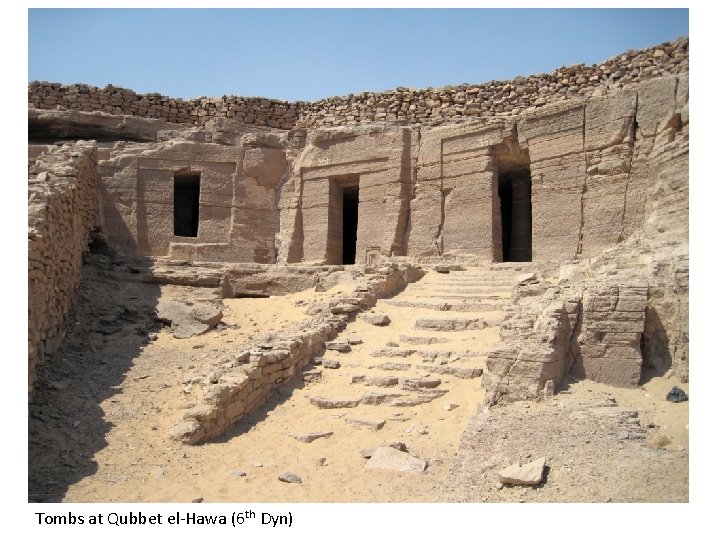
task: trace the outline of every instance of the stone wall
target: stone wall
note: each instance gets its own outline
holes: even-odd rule
[[[409,283],[422,277],[423,272],[413,266],[392,264],[379,269],[375,274],[345,276],[354,282],[354,290],[346,296],[336,297],[322,306],[314,306],[313,310],[318,312],[311,322],[293,332],[259,338],[253,347],[243,350],[234,361],[214,369],[202,388],[202,401],[184,413],[183,417],[171,430],[170,437],[192,445],[221,434],[265,402],[273,391],[303,371],[313,358],[321,353],[327,341],[334,339],[345,327],[347,322],[358,313],[375,305],[377,298],[389,296]],[[331,280],[325,285],[329,288],[333,285]]]
[[[72,311],[84,254],[87,249],[91,230],[95,224],[97,196],[97,146],[92,142],[78,142],[45,149],[43,154],[33,156],[28,173],[28,372],[29,393],[35,379],[37,367],[58,348],[65,334],[65,327]]]
[[[57,83],[33,82],[28,87],[28,104],[39,109],[65,108],[81,111],[103,111],[114,114],[162,119],[170,122],[200,125],[214,117],[230,118],[249,124],[285,129],[348,125],[377,121],[395,121],[424,124],[452,118],[513,115],[572,97],[587,97],[601,89],[619,89],[637,82],[665,75],[687,73],[689,64],[689,39],[681,38],[673,42],[637,51],[632,50],[597,65],[587,66],[583,64],[559,68],[552,73],[518,77],[510,81],[494,81],[473,85],[468,84],[419,90],[400,88],[383,92],[365,92],[311,102],[287,102],[262,98],[248,98],[232,96],[186,100],[166,97],[156,93],[142,94],[109,85],[103,88],[79,84],[65,86]]]
[[[298,121],[298,104],[263,98],[248,98],[236,96],[224,96],[220,98],[210,98],[204,97],[188,100],[163,96],[157,93],[138,94],[131,90],[110,85],[100,88],[84,84],[63,85],[59,83],[39,82],[31,82],[28,91],[28,105],[40,109],[67,109],[75,111],[94,112],[98,111],[118,115],[125,115],[164,120],[171,123],[201,125],[213,118],[230,118],[249,124],[285,129],[292,129]]]

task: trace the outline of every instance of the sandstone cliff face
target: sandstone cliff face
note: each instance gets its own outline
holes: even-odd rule
[[[43,141],[92,136],[97,141],[99,212],[84,209],[82,231],[97,220],[109,243],[131,254],[201,262],[330,265],[354,263],[371,266],[400,257],[421,261],[444,259],[472,264],[518,261],[541,270],[536,289],[518,289],[517,303],[507,312],[502,345],[488,360],[486,383],[495,400],[538,397],[550,380],[554,386],[569,372],[616,384],[637,384],[643,366],[666,370],[672,367],[684,378],[688,372],[688,111],[687,42],[679,42],[645,53],[636,74],[631,68],[637,54],[615,63],[626,71],[594,82],[578,67],[572,76],[578,92],[539,93],[547,98],[531,103],[511,86],[507,105],[475,113],[468,95],[484,96],[485,89],[466,93],[460,114],[421,113],[402,97],[400,107],[416,125],[381,122],[356,125],[356,115],[335,115],[329,124],[351,124],[317,129],[312,115],[278,124],[284,131],[241,115],[198,115],[195,126],[176,124],[188,120],[181,112],[158,119],[142,118],[143,107],[126,111],[126,97],[110,95],[112,114],[83,112],[84,105],[69,111],[29,111],[30,134]],[[34,99],[33,104],[47,108],[53,99]],[[429,122],[439,116],[461,119]],[[78,232],[78,245],[88,240]]]

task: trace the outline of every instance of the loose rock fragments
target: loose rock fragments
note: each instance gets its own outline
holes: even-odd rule
[[[498,474],[499,479],[502,483],[512,485],[537,485],[542,481],[547,458],[542,457],[524,465],[516,463],[500,471]]]
[[[380,469],[404,472],[423,473],[427,468],[427,461],[412,456],[395,448],[387,447],[377,447],[365,466],[365,470]]]

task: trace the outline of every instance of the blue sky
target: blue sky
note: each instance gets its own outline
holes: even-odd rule
[[[289,100],[312,100],[368,90],[380,91],[402,86],[418,88],[505,79],[549,71],[564,64],[598,63],[630,48],[641,48],[688,35],[688,9],[365,9],[268,9],[29,9],[29,80],[123,86],[139,92],[157,92],[174,97],[220,96],[226,94],[268,97]]]

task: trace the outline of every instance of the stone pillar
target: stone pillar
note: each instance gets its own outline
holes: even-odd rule
[[[518,179],[513,179],[512,194],[512,211],[510,261],[532,261],[532,226],[531,203],[531,187],[529,178],[520,178]]]

